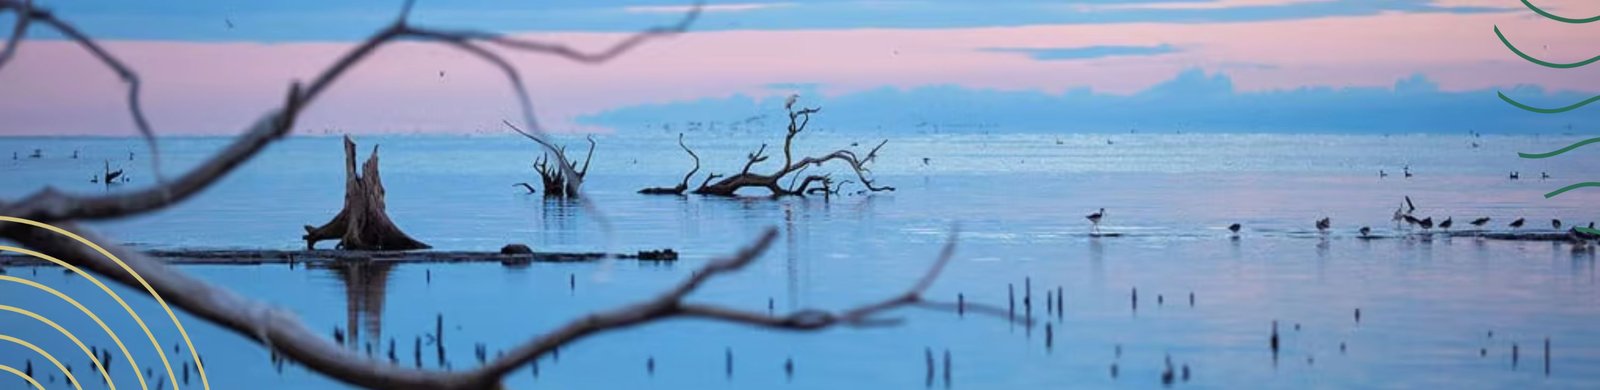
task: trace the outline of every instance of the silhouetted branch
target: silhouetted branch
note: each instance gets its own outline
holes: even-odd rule
[[[794,105],[799,96],[791,96],[785,104],[789,120],[784,139],[784,165],[772,174],[758,174],[749,172],[753,165],[768,159],[764,154],[766,143],[757,151],[747,156],[748,160],[741,172],[712,184],[710,179],[692,192],[697,194],[725,196],[733,196],[742,188],[752,187],[767,189],[773,196],[819,194],[830,195],[837,192],[829,175],[813,175],[800,179],[791,179],[789,188],[784,188],[778,183],[785,177],[798,174],[811,166],[819,166],[830,161],[842,161],[849,165],[868,192],[893,191],[893,187],[876,185],[868,175],[870,171],[868,164],[876,158],[878,152],[888,141],[883,141],[869,151],[865,158],[858,158],[854,151],[840,150],[818,157],[806,157],[795,161],[792,156],[793,139],[807,128],[812,114],[820,112],[820,108],[803,108],[796,110]],[[819,189],[810,188],[811,183],[822,183],[823,187]],[[797,188],[794,180],[802,180]]]
[[[545,141],[519,74],[506,60],[472,42],[484,40],[509,49],[547,53],[585,63],[599,63],[621,54],[648,39],[683,32],[701,11],[698,4],[677,25],[643,31],[593,54],[553,44],[472,33],[452,33],[409,26],[406,20],[413,2],[407,1],[395,23],[381,30],[343,54],[302,88],[299,82],[291,83],[284,104],[264,114],[226,147],[171,182],[160,177],[159,154],[154,134],[140,107],[140,81],[137,74],[84,33],[28,1],[0,0],[0,10],[19,13],[17,25],[0,52],[1,67],[19,50],[26,29],[35,21],[51,27],[89,52],[128,84],[128,107],[136,125],[149,144],[158,181],[153,187],[129,193],[97,196],[69,195],[48,187],[14,203],[0,202],[0,214],[51,223],[97,242],[106,242],[71,221],[126,217],[169,207],[206,189],[292,129],[298,114],[352,67],[386,44],[405,39],[438,41],[477,56],[502,70],[511,82],[529,130],[521,133],[553,152],[558,150]],[[104,247],[127,263],[127,269],[64,236],[11,223],[0,227],[0,236],[51,254],[135,288],[148,285],[179,308],[251,339],[329,377],[364,387],[407,389],[492,388],[510,368],[527,360],[500,359],[497,364],[467,372],[437,372],[403,369],[358,355],[324,339],[309,330],[292,314],[212,285],[114,244]],[[539,353],[592,332],[609,328],[588,322],[603,315],[596,315],[535,341]],[[566,175],[578,180],[571,164],[562,159],[558,164]],[[611,323],[626,322],[628,312],[620,312]]]
[[[684,133],[678,134],[678,144],[684,151],[690,155],[694,162],[694,167],[684,177],[680,184],[674,187],[653,187],[642,189],[638,192],[642,194],[655,194],[659,195],[663,194],[682,195],[688,188],[689,181],[700,168],[700,160],[697,154],[692,151],[684,142]]]
[[[0,10],[11,10],[19,14],[16,27],[4,50],[0,52],[0,68],[13,55],[20,45],[21,39],[30,23],[35,20],[49,26],[71,40],[77,43],[106,66],[115,72],[121,80],[128,85],[127,100],[130,112],[136,126],[147,143],[151,152],[152,169],[158,183],[164,181],[159,162],[159,150],[154,134],[142,110],[140,102],[140,79],[135,72],[89,37],[70,24],[57,18],[49,11],[33,7],[30,0],[0,0]]]
[[[680,316],[791,330],[815,330],[833,326],[880,326],[897,324],[900,320],[875,317],[902,306],[949,311],[952,305],[926,300],[923,295],[953,256],[957,239],[954,230],[929,271],[904,293],[873,303],[836,312],[808,309],[777,317],[705,304],[685,303],[685,298],[716,276],[739,271],[762,255],[776,238],[776,229],[768,228],[751,244],[732,256],[711,261],[677,285],[648,301],[586,315],[518,346],[482,366],[468,370],[448,372],[407,369],[348,350],[307,329],[295,314],[192,278],[171,267],[120,246],[106,247],[172,304],[256,342],[315,371],[358,386],[389,389],[493,389],[502,377],[559,347],[593,335]],[[114,262],[70,238],[43,229],[14,229],[9,237],[26,246],[106,276],[130,286],[141,286],[140,282]],[[96,242],[106,241],[68,221],[56,225]],[[1001,310],[967,302],[967,310],[1004,317]]]

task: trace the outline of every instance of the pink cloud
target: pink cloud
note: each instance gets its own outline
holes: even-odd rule
[[[1554,61],[1576,61],[1600,52],[1600,40],[1589,26],[1560,24],[1520,12],[1470,15],[1398,13],[1292,21],[1209,24],[1117,24],[948,29],[879,29],[697,32],[648,44],[611,63],[590,67],[540,55],[516,54],[509,56],[524,73],[542,116],[554,131],[586,130],[572,125],[576,117],[628,105],[746,94],[761,96],[789,93],[764,87],[772,83],[802,82],[822,84],[822,93],[839,94],[886,86],[908,87],[943,84],[992,89],[1061,91],[1082,86],[1115,93],[1132,93],[1168,79],[1183,68],[1198,67],[1229,73],[1240,90],[1284,89],[1305,86],[1387,86],[1414,73],[1424,73],[1450,91],[1523,84],[1590,89],[1600,88],[1590,71],[1544,69],[1516,58],[1495,39],[1490,27],[1498,24],[1508,37],[1537,56]],[[301,118],[301,132],[502,131],[499,120],[518,117],[513,96],[495,68],[440,44],[404,43],[386,48],[355,69]],[[104,44],[140,71],[145,81],[145,103],[153,123],[167,133],[235,133],[281,100],[290,80],[308,78],[350,47],[349,43],[308,42],[279,44],[112,41]],[[30,40],[0,76],[0,134],[133,134],[117,79],[68,42]],[[1175,54],[1042,62],[1022,55],[980,50],[998,47],[1043,48],[1164,44],[1181,49]],[[609,33],[529,33],[534,37],[595,49],[620,37]]]

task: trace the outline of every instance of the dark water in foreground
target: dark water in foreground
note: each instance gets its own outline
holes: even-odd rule
[[[1491,241],[1465,237],[1355,239],[1360,225],[1395,236],[1389,216],[1405,194],[1416,200],[1420,215],[1464,221],[1490,215],[1495,231],[1519,216],[1532,228],[1548,229],[1551,217],[1582,224],[1597,218],[1592,190],[1545,199],[1544,192],[1590,178],[1600,161],[1583,151],[1548,160],[1518,160],[1515,151],[1546,152],[1578,140],[1573,137],[1486,137],[1474,149],[1466,136],[1090,135],[918,135],[893,137],[875,169],[880,181],[901,191],[871,196],[772,200],[654,197],[632,194],[640,187],[674,185],[690,164],[668,133],[602,137],[588,191],[611,230],[580,207],[519,193],[510,183],[531,180],[532,144],[515,138],[400,137],[358,139],[364,150],[379,142],[391,214],[411,235],[442,249],[491,250],[512,241],[543,250],[632,250],[673,247],[685,255],[677,264],[539,264],[516,270],[495,264],[374,266],[347,270],[227,266],[184,266],[199,277],[292,310],[316,330],[358,331],[356,348],[386,360],[391,337],[401,365],[412,366],[415,340],[444,316],[449,363],[458,368],[475,365],[474,343],[485,343],[490,355],[587,312],[651,298],[717,255],[731,253],[768,226],[780,230],[779,243],[748,270],[715,281],[692,298],[756,311],[842,308],[899,293],[923,273],[954,224],[962,229],[956,258],[928,296],[1006,305],[1008,283],[1017,287],[1019,311],[1024,279],[1032,279],[1038,326],[1032,330],[995,319],[916,310],[899,311],[903,326],[804,333],[776,332],[695,320],[675,320],[586,339],[510,378],[512,388],[919,388],[925,386],[924,350],[953,356],[952,388],[1158,387],[1166,356],[1192,373],[1173,387],[1600,387],[1600,296],[1592,254],[1574,255],[1567,243]],[[149,247],[296,248],[303,224],[321,224],[336,211],[343,193],[338,139],[298,138],[279,144],[207,192],[169,211],[93,225],[108,236]],[[105,190],[87,180],[107,160],[130,169],[134,187],[150,184],[142,145],[123,139],[0,139],[0,152],[44,148],[44,159],[0,160],[0,196],[11,200],[47,184],[85,194]],[[215,388],[339,388],[344,386],[291,366],[278,374],[264,349],[181,314]],[[95,310],[130,348],[141,367],[159,367],[159,358],[135,323],[91,283],[53,268],[8,268],[6,273],[62,290]],[[91,320],[55,297],[16,283],[0,283],[0,303],[38,312],[100,348],[115,345]],[[0,312],[0,333],[34,342],[72,366],[76,377],[100,389],[88,359],[55,330],[21,315]],[[771,135],[689,135],[709,169],[725,173],[742,165],[742,156]],[[172,352],[179,335],[153,301],[116,287],[145,319],[178,371],[186,358]],[[184,170],[224,141],[211,139],[165,140],[167,171]],[[800,154],[876,139],[852,134],[822,133],[802,137]],[[21,367],[30,356],[36,375],[56,371],[30,350],[0,342],[0,364]],[[1125,235],[1091,239],[1083,214],[1107,207],[1104,230]],[[1044,287],[1064,291],[1066,312],[1057,319],[1044,313]],[[119,356],[110,369],[118,388],[137,387],[135,376]],[[1330,216],[1335,228],[1325,239],[1313,232],[1312,220]],[[1275,359],[1268,345],[1272,321],[1279,321],[1281,348]],[[1222,228],[1237,221],[1246,227],[1237,241]],[[438,367],[432,347],[425,345],[424,366]],[[725,375],[724,353],[735,356],[734,374]],[[1542,345],[1547,337],[1552,345],[1548,374]],[[1053,344],[1045,347],[1044,322],[1053,328]],[[0,378],[0,388],[21,388],[22,382]],[[1417,176],[1406,180],[1398,173],[1408,163]],[[1138,310],[1130,307],[1130,290],[1139,289]],[[795,362],[792,379],[782,370],[786,358]]]

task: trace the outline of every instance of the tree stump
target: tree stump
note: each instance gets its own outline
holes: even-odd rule
[[[398,228],[387,215],[384,201],[385,191],[382,185],[378,169],[378,150],[376,145],[364,164],[360,176],[356,171],[355,143],[345,135],[344,145],[346,180],[346,192],[343,208],[333,219],[320,227],[305,226],[306,233],[303,237],[307,244],[307,249],[313,249],[315,243],[324,240],[339,239],[338,249],[355,250],[403,250],[426,249],[431,247],[410,237]]]

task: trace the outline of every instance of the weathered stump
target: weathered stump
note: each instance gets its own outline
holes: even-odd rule
[[[378,152],[376,144],[358,176],[356,169],[355,143],[346,135],[344,141],[346,181],[346,192],[343,208],[333,219],[320,227],[305,226],[306,233],[303,237],[309,250],[317,241],[339,239],[337,248],[351,250],[403,250],[426,249],[431,247],[410,237],[398,228],[387,215],[384,198],[385,193],[378,170]]]

